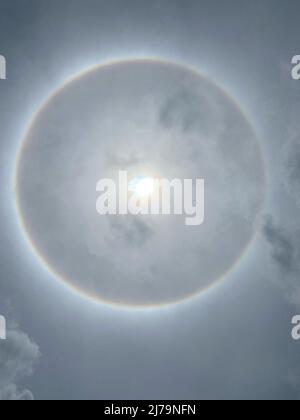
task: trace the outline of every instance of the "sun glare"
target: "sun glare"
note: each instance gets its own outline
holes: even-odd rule
[[[145,197],[149,196],[153,193],[154,187],[154,182],[153,178],[147,177],[137,177],[132,180],[129,185],[129,190],[136,195],[140,197]]]

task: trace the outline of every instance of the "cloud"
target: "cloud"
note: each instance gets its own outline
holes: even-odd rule
[[[263,232],[265,238],[271,247],[271,256],[276,265],[280,278],[279,282],[286,292],[288,298],[291,303],[299,305],[300,303],[300,230],[296,228],[293,223],[285,221],[285,228],[278,225],[270,215],[265,220]],[[300,126],[298,120],[298,115],[290,115],[290,121],[287,134],[288,138],[282,149],[282,155],[283,157],[280,172],[281,184],[293,203],[300,209]],[[298,217],[296,212],[295,217]]]
[[[212,120],[214,113],[210,103],[208,95],[203,94],[202,96],[197,95],[197,93],[192,91],[189,87],[185,87],[171,95],[163,104],[160,110],[159,120],[163,127],[168,128],[177,127],[184,132],[200,128],[202,132],[208,135],[211,133]]]
[[[18,388],[18,382],[23,378],[32,374],[34,369],[34,367],[40,356],[40,352],[38,347],[25,333],[15,326],[7,332],[7,340],[1,341],[0,346],[0,400],[33,400],[33,394],[28,389],[20,390]]]
[[[284,186],[288,194],[295,200],[298,207],[300,207],[300,131],[297,136],[288,143],[284,152],[285,157],[284,168]]]
[[[291,303],[296,304],[300,304],[300,246],[299,231],[285,229],[280,227],[276,224],[271,216],[266,217],[263,229],[263,234],[266,240],[269,244],[271,248],[271,257],[275,263],[281,277],[280,284],[284,289]]]
[[[122,237],[125,238],[126,243],[130,245],[138,248],[143,246],[151,238],[154,233],[150,225],[140,219],[128,218],[125,222],[119,218],[119,220],[115,220],[115,219],[111,221],[112,236],[115,238],[116,234],[118,236],[118,240],[122,240]]]
[[[205,289],[227,272],[240,257],[252,238],[257,215],[261,207],[264,190],[263,164],[255,134],[240,110],[224,92],[206,79],[180,67],[157,62],[128,62],[99,69],[70,84],[41,111],[28,137],[19,166],[17,187],[20,207],[30,237],[52,268],[77,288],[100,299],[126,305],[153,305],[181,300]],[[100,217],[95,210],[96,199],[95,186],[100,178],[110,178],[117,181],[118,170],[128,170],[129,177],[146,176],[186,179],[204,178],[206,183],[206,220],[200,229],[186,229],[184,217],[142,216],[133,220],[132,216]]]
[[[292,112],[289,121],[289,125],[287,129],[287,140],[284,145],[281,152],[283,157],[281,172],[281,177],[284,188],[286,192],[296,204],[299,209],[300,207],[300,127],[298,115],[299,103],[295,108],[296,112]]]

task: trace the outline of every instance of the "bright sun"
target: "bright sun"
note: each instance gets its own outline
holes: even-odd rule
[[[154,187],[154,179],[150,177],[136,177],[130,182],[129,186],[129,190],[136,195],[140,197],[145,197],[149,196],[153,193]]]

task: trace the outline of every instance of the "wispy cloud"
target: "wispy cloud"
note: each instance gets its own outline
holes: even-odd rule
[[[34,367],[40,356],[40,352],[38,346],[23,332],[16,326],[15,326],[7,331],[7,340],[1,342],[0,349],[0,400],[30,400],[34,399],[32,392],[28,389],[20,390],[18,387],[18,382],[23,378],[32,374],[34,369]]]
[[[280,283],[292,304],[300,304],[300,238],[299,231],[289,230],[287,228],[283,228],[278,225],[271,216],[267,216],[263,228],[263,233],[266,240],[269,244],[271,248],[271,255],[280,275]]]

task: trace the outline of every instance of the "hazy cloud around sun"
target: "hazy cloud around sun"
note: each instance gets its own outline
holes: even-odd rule
[[[26,139],[19,164],[18,177],[19,205],[24,222],[34,245],[53,270],[79,290],[98,299],[126,305],[157,305],[181,300],[205,289],[229,271],[246,249],[254,233],[264,194],[264,172],[262,158],[254,131],[236,104],[217,86],[189,69],[173,64],[156,61],[140,60],[109,65],[90,72],[67,85],[51,99],[38,115]],[[119,170],[127,170],[130,176],[157,176],[169,179],[204,178],[206,184],[205,221],[202,226],[187,229],[181,217],[147,216],[136,217],[110,216],[101,218],[95,211],[95,185],[100,178],[116,178]]]

